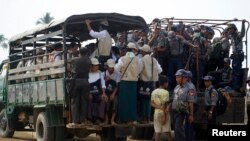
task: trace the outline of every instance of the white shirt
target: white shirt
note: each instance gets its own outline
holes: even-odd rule
[[[159,73],[159,74],[163,71],[161,66],[158,62],[157,60],[157,64],[155,65],[157,65],[157,69]],[[144,67],[144,63],[142,63],[143,59],[142,61],[143,58],[144,57],[140,58],[140,60],[142,67],[142,71]]]
[[[103,30],[99,32],[97,32],[93,30],[92,29],[89,33],[91,37],[99,39],[102,39],[106,37],[109,33],[108,34],[107,30]]]
[[[104,73],[99,71],[95,72],[89,72],[89,80],[88,78],[89,83],[91,83],[95,82],[99,79],[101,79],[101,84],[103,89],[107,88],[106,87],[104,77]]]
[[[120,72],[121,72],[121,69],[124,64],[121,59],[119,59],[117,64],[115,66],[115,71]],[[142,62],[139,58],[138,64],[138,68],[139,70],[138,69],[139,74],[142,72],[143,68]]]
[[[121,75],[118,71],[114,71],[111,75],[108,71],[107,69],[106,73],[106,77],[110,77],[110,78],[118,83],[119,83],[121,78],[120,79]]]

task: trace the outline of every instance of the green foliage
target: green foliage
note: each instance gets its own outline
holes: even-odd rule
[[[7,40],[2,33],[1,35],[0,33],[0,47],[4,48],[8,48],[8,45]]]
[[[47,12],[43,17],[39,18],[37,22],[36,23],[37,25],[42,24],[47,24],[51,22],[51,21],[55,18],[51,16],[49,12]]]

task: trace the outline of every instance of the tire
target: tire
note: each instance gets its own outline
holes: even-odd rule
[[[79,132],[80,131],[76,132],[75,136],[76,134],[76,137],[81,138],[85,138],[89,136],[91,134],[85,131]]]
[[[0,136],[4,138],[12,138],[14,134],[14,130],[9,130],[12,128],[9,128],[14,126],[10,124],[14,124],[13,123],[10,119],[7,119],[7,116],[4,108],[0,113]]]
[[[49,127],[48,120],[44,112],[41,112],[38,116],[36,122],[36,133],[37,141],[54,141],[54,129],[53,127]]]

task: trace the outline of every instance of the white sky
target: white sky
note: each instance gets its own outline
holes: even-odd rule
[[[249,9],[250,1],[248,0],[155,0],[151,1],[133,0],[64,0],[0,0],[0,15],[1,19],[0,26],[0,33],[5,35],[6,38],[10,38],[16,34],[21,33],[27,30],[34,28],[37,20],[47,12],[50,12],[52,16],[56,19],[64,18],[71,15],[78,14],[90,13],[105,12],[114,12],[126,14],[131,15],[138,15],[144,17],[147,22],[149,22],[156,17],[161,18],[165,17],[186,18],[198,18],[221,19],[232,19],[234,18],[250,20],[250,7]],[[7,51],[0,50],[0,61],[8,55]]]

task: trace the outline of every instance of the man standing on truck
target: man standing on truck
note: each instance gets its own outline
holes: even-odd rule
[[[75,71],[74,77],[75,75],[75,81],[71,83],[74,83],[73,88],[71,95],[71,111],[72,115],[73,123],[72,123],[66,126],[74,126],[78,124],[86,122],[87,112],[87,107],[89,96],[90,87],[89,84],[88,79],[91,62],[87,55],[88,53],[88,49],[86,48],[80,48],[79,53],[80,51],[80,57],[72,60],[68,63],[71,63],[73,68],[72,69],[74,73]]]
[[[169,87],[171,91],[172,90],[173,90],[176,85],[174,77],[174,73],[178,70],[184,67],[183,56],[184,54],[184,45],[186,45],[185,47],[189,47],[187,46],[194,47],[198,47],[196,46],[195,46],[186,40],[181,36],[177,35],[176,34],[174,31],[169,31],[168,34],[168,36],[166,40],[167,51],[169,56],[168,61],[168,76],[170,83]]]
[[[244,21],[243,19],[242,24],[241,32],[238,32],[238,30],[235,24],[228,24],[227,31],[231,40],[233,54],[230,57],[232,60],[233,76],[232,81],[232,86],[234,90],[239,91],[241,87],[241,75],[242,63],[244,60],[243,43],[243,38],[245,35],[245,19]]]
[[[132,124],[132,122],[137,120],[137,83],[139,75],[142,69],[140,68],[142,67],[141,62],[137,56],[135,55],[138,50],[137,49],[135,44],[133,43],[128,43],[127,48],[127,52],[125,56],[121,57],[115,67],[115,71],[121,72],[121,79],[118,90],[118,117],[121,122],[125,122],[129,124]]]
[[[150,55],[151,53],[151,49],[149,45],[146,44],[142,46],[144,47],[139,48],[141,49],[141,53],[143,57],[141,58],[142,66],[142,71],[140,75],[140,80],[138,84],[139,94],[138,101],[139,99],[139,110],[140,118],[142,118],[142,123],[149,123],[150,119],[151,112],[150,99],[151,92],[155,89],[155,84],[158,80],[159,79],[159,75],[162,71],[162,69],[158,62],[155,58]]]
[[[150,34],[148,41],[149,39],[148,45],[151,46],[151,47],[154,52],[154,56],[157,60],[161,66],[163,70],[162,74],[165,75],[167,75],[167,60],[166,47],[165,43],[166,39],[166,35],[167,36],[165,31],[161,29],[161,25],[160,22],[158,22],[154,24],[154,32]]]
[[[104,64],[110,57],[112,43],[112,39],[108,31],[108,28],[109,24],[107,20],[102,20],[100,23],[99,28],[99,32],[94,31],[91,26],[91,24],[90,26],[91,20],[86,19],[85,22],[87,26],[90,36],[94,38],[98,39],[98,46],[97,55],[101,64],[101,66],[100,70],[103,71],[104,71]]]

